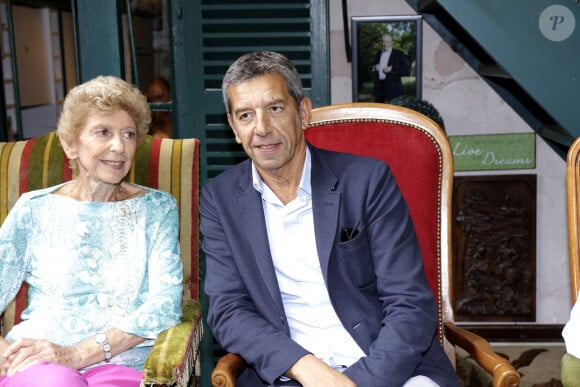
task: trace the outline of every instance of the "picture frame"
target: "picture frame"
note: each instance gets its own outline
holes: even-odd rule
[[[413,96],[421,99],[422,87],[422,15],[417,15],[385,16],[351,17],[352,98],[353,102],[385,102],[399,96]],[[402,74],[392,73],[377,90],[375,82],[379,79],[375,64],[383,45],[383,37],[386,33],[392,36],[392,49],[402,51],[407,61],[408,71]],[[380,87],[386,86],[388,90],[385,100],[381,101]],[[397,81],[399,77],[402,88],[392,83]],[[390,64],[393,59],[388,59]]]

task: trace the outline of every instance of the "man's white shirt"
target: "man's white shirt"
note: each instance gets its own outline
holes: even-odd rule
[[[349,366],[365,355],[362,350],[342,325],[331,303],[322,273],[318,257],[315,237],[312,206],[311,178],[311,162],[310,153],[307,149],[305,162],[299,187],[297,198],[285,206],[262,180],[254,165],[252,167],[254,188],[261,193],[270,249],[292,338],[305,349],[332,366]]]
[[[388,49],[390,50],[384,50],[381,54],[379,65],[378,74],[379,72],[379,79],[383,80],[386,78],[386,74],[383,70],[388,64],[392,49]]]

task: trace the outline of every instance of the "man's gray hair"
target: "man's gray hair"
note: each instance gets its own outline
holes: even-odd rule
[[[295,101],[298,108],[304,96],[301,80],[297,70],[293,63],[286,57],[279,53],[268,51],[257,51],[245,54],[239,58],[230,66],[225,75],[222,84],[222,90],[224,103],[227,113],[231,114],[231,102],[229,96],[229,88],[233,85],[241,83],[266,74],[279,74],[284,80],[290,94]]]

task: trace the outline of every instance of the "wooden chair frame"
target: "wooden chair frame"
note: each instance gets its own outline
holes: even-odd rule
[[[566,167],[567,201],[568,205],[567,211],[568,217],[568,231],[569,255],[571,290],[572,304],[576,303],[580,286],[580,241],[579,237],[580,223],[580,137],[573,142],[568,151]]]

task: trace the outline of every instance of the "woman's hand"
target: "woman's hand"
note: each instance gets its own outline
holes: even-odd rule
[[[80,355],[76,347],[72,346],[61,346],[45,340],[22,338],[12,343],[2,354],[2,372],[10,376],[22,371],[42,361],[61,364],[72,368],[77,369],[80,362]]]
[[[73,346],[61,346],[46,340],[21,338],[6,347],[7,342],[0,337],[0,375],[5,373],[11,376],[28,368],[33,365],[43,361],[60,364],[75,369],[81,369],[104,360],[104,353],[102,345],[96,342],[95,337],[93,336]],[[113,356],[125,351],[143,342],[144,338],[127,333],[115,328],[111,328],[106,331],[106,335],[111,347],[111,352]]]
[[[5,364],[7,363],[7,359],[3,356],[4,353],[10,345],[10,343],[2,337],[0,337],[0,377],[4,375],[5,373]]]

